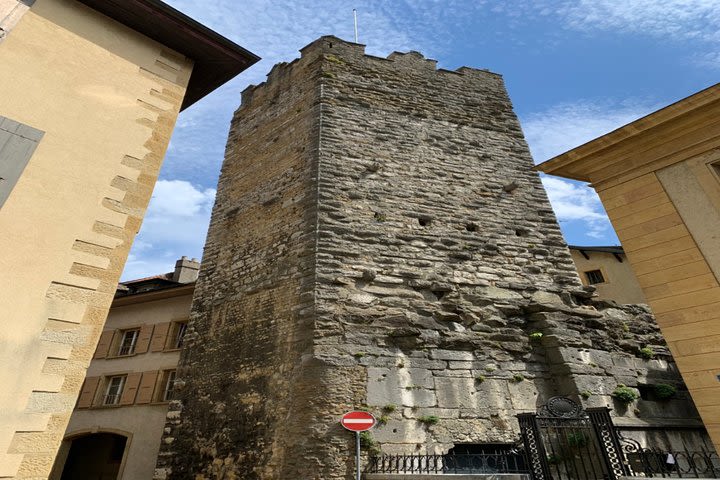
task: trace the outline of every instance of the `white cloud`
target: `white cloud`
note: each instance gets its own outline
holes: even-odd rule
[[[559,104],[544,111],[531,114],[524,117],[521,123],[527,140],[536,163],[539,163],[596,138],[656,110],[659,106],[639,101],[630,101],[622,102],[608,101],[600,102],[582,101],[580,102]]]
[[[697,54],[693,56],[692,61],[693,64],[700,67],[715,69],[720,69],[720,52],[716,51],[712,51],[714,52],[709,52]]]
[[[586,236],[599,239],[608,235],[611,231],[611,225],[603,208],[600,200],[594,190],[585,185],[554,177],[542,176],[542,181],[559,222],[578,221],[584,224]]]
[[[165,273],[173,270],[175,261],[184,255],[200,258],[216,193],[214,189],[200,189],[185,181],[177,180],[158,180],[143,225],[137,237],[122,276],[123,281],[155,274]]]
[[[659,106],[637,100],[630,100],[622,102],[608,101],[584,101],[560,104],[543,111],[528,115],[521,123],[535,161],[539,163],[585,143],[656,110]],[[599,198],[593,189],[580,183],[543,175],[542,180],[548,194],[552,206],[560,222],[574,222],[582,228],[584,236],[594,239],[613,237],[613,230]]]
[[[720,24],[720,11],[717,0],[610,0],[574,0],[563,2],[557,10],[568,27],[579,31],[602,30],[617,32],[636,33],[656,37],[680,39],[697,39],[713,42],[719,41],[718,24]]]

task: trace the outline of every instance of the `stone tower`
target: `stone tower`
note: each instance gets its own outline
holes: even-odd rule
[[[435,62],[413,52],[381,58],[365,55],[363,46],[324,36],[303,49],[301,59],[273,67],[266,83],[246,89],[233,120],[177,382],[178,400],[171,405],[156,478],[221,478],[290,480],[353,478],[352,436],[339,425],[339,417],[351,408],[366,407],[383,416],[384,424],[372,434],[385,453],[445,452],[457,443],[511,442],[517,439],[516,413],[531,411],[547,396],[594,393],[586,402],[606,404],[620,374],[631,387],[652,367],[635,367],[637,345],[660,343],[650,317],[639,308],[602,313],[587,304],[590,293],[582,287],[539,179],[500,75],[476,69],[438,70]],[[616,366],[608,352],[615,350],[624,363]],[[621,343],[608,332],[629,331]],[[658,374],[674,375],[665,364],[657,366]],[[421,420],[432,417],[439,419],[432,427]]]

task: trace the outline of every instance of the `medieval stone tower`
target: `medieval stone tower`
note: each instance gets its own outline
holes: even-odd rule
[[[273,67],[266,83],[246,90],[233,120],[177,382],[179,400],[172,403],[157,472],[157,478],[300,480],[353,478],[352,436],[337,423],[343,412],[363,406],[383,415],[385,424],[372,433],[383,452],[445,452],[458,443],[511,442],[517,439],[516,413],[531,411],[551,395],[567,395],[590,404],[605,405],[619,381],[632,387],[648,375],[677,377],[667,362],[650,363],[635,357],[639,346],[660,343],[650,317],[640,308],[610,308],[603,312],[588,304],[591,293],[583,289],[537,174],[500,75],[467,67],[454,71],[436,70],[436,63],[414,52],[379,58],[365,55],[363,46],[324,36],[303,49],[301,59]]]

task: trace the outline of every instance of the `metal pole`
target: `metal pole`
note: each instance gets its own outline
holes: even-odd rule
[[[360,432],[356,432],[356,480],[361,480],[360,455],[361,457],[360,440]]]
[[[358,43],[358,33],[357,18],[357,14],[356,9],[353,9],[354,23],[355,43]],[[359,480],[359,476],[358,479]]]

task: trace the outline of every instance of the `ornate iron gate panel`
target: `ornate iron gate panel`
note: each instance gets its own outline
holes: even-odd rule
[[[518,417],[533,480],[615,480],[628,473],[623,461],[621,449],[607,408],[590,409],[586,412],[576,403],[566,397],[553,397],[535,414],[522,414]]]

